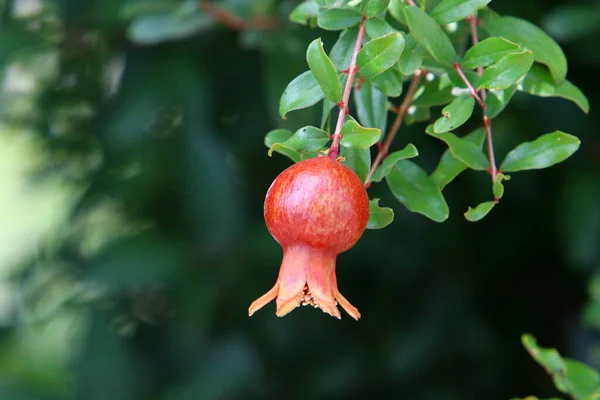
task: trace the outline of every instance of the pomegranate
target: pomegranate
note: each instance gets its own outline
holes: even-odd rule
[[[278,278],[273,288],[250,305],[249,316],[276,298],[276,316],[284,316],[300,305],[312,305],[337,318],[342,318],[337,307],[338,302],[346,312],[358,321],[360,314],[338,290],[335,271],[337,255],[351,248],[359,239],[365,230],[369,216],[368,196],[361,180],[351,169],[328,157],[318,157],[299,162],[284,170],[273,182],[267,193],[264,205],[265,220],[268,230],[283,249],[283,258]]]

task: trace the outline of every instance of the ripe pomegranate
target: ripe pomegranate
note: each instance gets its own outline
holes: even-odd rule
[[[318,157],[299,162],[284,170],[273,182],[267,193],[264,206],[265,219],[268,230],[283,249],[283,258],[278,278],[273,288],[250,305],[249,316],[276,298],[276,316],[284,316],[300,305],[312,305],[337,318],[342,318],[337,307],[338,302],[348,314],[358,321],[360,314],[338,290],[335,269],[337,255],[351,248],[359,239],[365,230],[369,216],[368,196],[360,179],[351,169],[328,157]]]

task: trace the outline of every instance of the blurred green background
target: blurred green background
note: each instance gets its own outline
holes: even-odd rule
[[[585,91],[593,110],[587,116],[568,101],[518,95],[494,124],[497,153],[502,156],[516,144],[558,129],[581,137],[582,148],[567,162],[547,170],[513,174],[501,203],[482,223],[469,223],[461,215],[468,207],[488,198],[489,184],[486,174],[463,173],[445,192],[453,215],[442,225],[406,211],[381,183],[368,191],[397,212],[395,222],[386,229],[366,232],[358,245],[338,258],[339,289],[363,313],[359,323],[344,314],[340,322],[314,309],[300,308],[280,320],[271,304],[249,319],[248,304],[274,285],[282,252],[266,230],[262,216],[262,203],[269,184],[290,162],[279,155],[268,158],[262,137],[271,129],[316,124],[319,107],[291,113],[285,122],[277,115],[279,97],[289,81],[307,68],[304,56],[309,41],[321,35],[328,50],[338,35],[291,24],[286,17],[297,2],[289,0],[230,0],[214,3],[247,20],[265,14],[278,21],[275,29],[238,31],[224,27],[201,12],[195,0],[0,0],[0,399],[278,399],[385,398],[418,400],[499,399],[529,395],[556,396],[550,377],[530,359],[520,343],[520,334],[531,331],[543,345],[558,347],[563,354],[599,367],[600,279],[593,278],[600,265],[600,156],[598,75],[600,71],[600,1],[501,0],[490,3],[498,12],[525,18],[541,26],[563,46],[570,64],[568,79]],[[421,152],[418,162],[430,172],[444,149],[415,126],[401,131],[394,146],[413,142]]]

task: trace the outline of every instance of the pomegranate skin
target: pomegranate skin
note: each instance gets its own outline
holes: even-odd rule
[[[275,298],[277,303],[277,316],[285,315],[300,305],[312,305],[333,316],[340,318],[338,303],[357,320],[361,315],[339,292],[335,273],[336,257],[353,246],[363,234],[369,218],[369,206],[368,197],[361,180],[351,169],[328,157],[318,157],[299,162],[284,170],[273,182],[267,193],[264,205],[265,222],[270,233],[282,247],[284,255],[278,279],[274,287],[250,306],[250,315]]]

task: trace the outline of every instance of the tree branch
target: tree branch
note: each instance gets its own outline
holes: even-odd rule
[[[348,75],[341,102],[337,104],[339,108],[339,113],[334,133],[332,136],[333,141],[329,151],[329,156],[334,160],[338,158],[339,152],[339,146],[341,139],[341,132],[344,122],[345,117],[349,111],[348,104],[351,92],[355,75],[358,70],[356,66],[357,55],[361,48],[363,39],[365,34],[365,19],[363,16],[359,29],[357,38],[351,59],[350,65],[347,71]]]
[[[221,23],[227,27],[234,30],[242,30],[251,29],[266,30],[274,28],[276,25],[276,21],[272,18],[265,16],[256,17],[249,21],[247,21],[240,17],[232,14],[222,8],[213,5],[207,0],[199,0],[200,9],[208,15],[214,20]]]
[[[413,97],[419,85],[421,78],[427,71],[417,70],[414,75],[403,101],[397,111],[397,115],[392,126],[389,130],[383,143],[380,147],[377,155],[373,163],[365,180],[365,187],[368,188],[371,183],[372,177],[376,169],[387,155],[394,139],[403,121],[405,115],[412,102]]]

